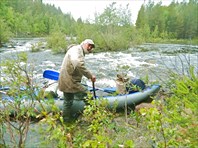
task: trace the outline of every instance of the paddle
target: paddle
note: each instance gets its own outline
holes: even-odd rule
[[[93,95],[96,100],[96,96],[95,87],[94,81],[92,81],[93,91]]]
[[[43,73],[43,77],[46,78],[53,80],[56,80],[56,82],[59,78],[59,72],[58,71],[50,70],[45,70]]]
[[[54,70],[45,70],[43,73],[43,77],[46,78],[53,80],[54,80],[58,81],[59,77],[59,72]],[[106,88],[104,89],[100,88],[95,88],[95,86],[93,91],[96,90],[98,90],[109,93],[114,93],[116,91],[115,88]],[[90,90],[91,92],[93,87],[89,86],[85,84],[81,84],[87,87],[91,88]]]

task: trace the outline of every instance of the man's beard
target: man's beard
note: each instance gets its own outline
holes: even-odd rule
[[[87,54],[91,53],[86,49],[84,49],[84,53]]]

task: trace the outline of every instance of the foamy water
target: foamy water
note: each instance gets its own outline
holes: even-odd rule
[[[89,70],[97,77],[96,86],[108,86],[112,87],[115,86],[115,81],[117,73],[124,73],[128,76],[132,78],[142,78],[148,75],[150,80],[156,80],[159,78],[167,78],[165,71],[169,68],[173,70],[180,72],[184,71],[190,64],[194,65],[197,71],[198,63],[198,47],[196,46],[181,45],[169,44],[146,44],[135,48],[131,48],[127,51],[113,52],[93,53],[85,56],[85,63]],[[9,58],[13,58],[18,53],[22,51],[27,52],[28,56],[28,61],[35,66],[34,71],[34,79],[39,83],[43,83],[50,80],[43,78],[42,74],[46,69],[50,69],[59,71],[62,61],[64,57],[64,54],[53,54],[50,49],[38,52],[33,52],[29,51],[32,45],[40,40],[38,39],[26,40],[17,40],[20,44],[14,49],[9,48],[0,53],[1,62]],[[91,85],[91,82],[85,78],[83,78],[83,83]],[[146,49],[146,53],[141,51],[142,47]],[[181,53],[184,51],[189,51],[189,53]],[[179,51],[179,53],[172,52],[174,51]]]

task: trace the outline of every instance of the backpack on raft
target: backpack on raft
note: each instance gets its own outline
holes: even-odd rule
[[[141,91],[145,89],[146,87],[145,83],[140,79],[136,78],[131,79],[131,80],[125,75],[118,74],[115,83],[116,81],[116,92],[119,94],[125,94],[130,93],[128,94],[135,92]]]
[[[146,87],[145,83],[140,79],[136,78],[135,78],[131,80],[129,84],[126,88],[129,93],[131,93],[141,91],[145,89]]]

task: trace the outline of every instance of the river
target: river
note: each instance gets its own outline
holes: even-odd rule
[[[86,66],[97,76],[96,86],[100,87],[105,86],[115,86],[115,80],[117,73],[124,72],[130,77],[143,78],[148,75],[150,81],[157,81],[162,84],[168,77],[169,70],[175,71],[179,74],[188,74],[189,65],[193,65],[195,67],[195,71],[198,72],[198,46],[173,44],[154,44],[149,43],[141,45],[129,49],[125,51],[116,52],[112,52],[92,53],[85,56]],[[35,66],[34,75],[34,79],[41,87],[46,82],[50,81],[43,77],[44,70],[48,69],[59,70],[63,59],[65,54],[53,54],[50,49],[43,49],[38,52],[31,52],[31,46],[36,43],[45,40],[36,38],[37,39],[13,39],[14,44],[15,42],[15,47],[0,48],[0,58],[1,62],[10,58],[16,57],[17,53],[23,52],[27,52],[28,56],[28,61]],[[34,131],[30,130],[28,137],[27,142],[30,147],[38,146],[38,137]],[[37,124],[31,124],[30,129],[38,129]],[[90,81],[83,77],[84,82],[91,86]],[[5,76],[1,74],[1,82],[3,76]]]
[[[131,48],[125,51],[115,52],[92,53],[85,56],[86,66],[95,74],[97,78],[96,85],[115,86],[115,80],[117,73],[124,72],[130,77],[143,78],[148,75],[150,81],[158,81],[166,79],[168,73],[170,69],[180,74],[184,73],[187,74],[189,65],[193,65],[198,72],[198,46],[173,44],[151,44],[147,43],[142,45]],[[47,69],[59,70],[63,59],[65,54],[54,54],[48,49],[43,49],[38,52],[31,52],[31,46],[36,43],[40,41],[44,41],[43,39],[35,38],[33,39],[12,39],[16,46],[13,48],[0,48],[0,60],[3,61],[16,56],[16,54],[22,51],[27,52],[29,62],[35,66],[34,78],[38,83],[42,84],[48,80],[42,77],[43,71]],[[89,84],[90,82],[85,79],[82,80]]]

